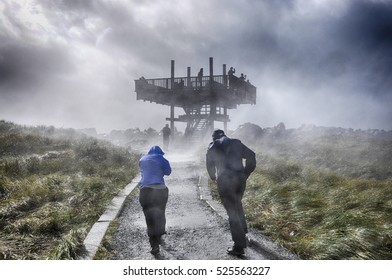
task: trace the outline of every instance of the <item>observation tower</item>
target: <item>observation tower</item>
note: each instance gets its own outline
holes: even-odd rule
[[[209,75],[204,75],[202,67],[197,76],[191,76],[191,68],[187,66],[187,76],[175,77],[175,61],[171,59],[171,75],[167,78],[161,78],[147,79],[143,77],[135,81],[135,85],[136,99],[155,103],[170,106],[170,116],[166,118],[170,123],[171,130],[174,131],[174,122],[180,122],[186,123],[185,136],[192,138],[204,137],[207,132],[211,132],[214,128],[214,122],[223,122],[225,132],[227,129],[227,124],[230,120],[227,109],[236,109],[238,105],[247,104],[256,104],[256,87],[242,77],[237,77],[229,71],[229,75],[226,70],[226,64],[223,64],[221,75],[214,75],[213,58],[209,57]],[[175,111],[176,108],[182,109],[181,113],[176,116]]]

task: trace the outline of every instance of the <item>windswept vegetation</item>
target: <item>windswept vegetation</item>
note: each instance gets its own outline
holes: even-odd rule
[[[370,259],[375,260],[392,259],[392,133],[383,131],[357,131],[335,128],[306,127],[296,130],[286,130],[281,126],[266,130],[252,138],[247,137],[252,130],[248,125],[246,133],[236,135],[245,141],[250,140],[250,146],[257,151],[258,167],[249,179],[246,193],[243,201],[247,217],[250,225],[297,254],[304,259]]]
[[[243,202],[249,224],[304,259],[392,259],[392,132],[373,130],[364,131],[348,129],[307,126],[286,130],[283,123],[273,128],[263,128],[250,124],[246,124],[228,135],[239,139],[256,151],[258,166],[249,179]],[[95,138],[88,137],[72,129],[56,129],[52,127],[26,127],[0,121],[0,259],[78,259],[83,252],[82,243],[91,225],[96,221],[119,190],[132,180],[138,171],[137,164],[140,155]],[[107,138],[120,146],[139,148],[148,144],[148,139],[159,137],[157,131],[132,129],[124,132],[114,131]],[[110,258],[110,234],[104,240],[96,258],[101,259]],[[205,144],[201,153],[205,154]]]
[[[107,142],[88,137],[71,129],[56,129],[52,127],[24,127],[0,120],[0,259],[78,259],[83,252],[82,243],[89,229],[104,211],[115,194],[133,179],[138,171],[137,164],[140,155],[131,153],[123,148],[116,147]]]

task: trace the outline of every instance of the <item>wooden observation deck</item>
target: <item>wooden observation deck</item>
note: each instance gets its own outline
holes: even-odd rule
[[[201,136],[214,129],[214,122],[219,121],[224,123],[224,129],[227,130],[227,123],[230,119],[227,113],[227,109],[236,109],[238,105],[245,104],[256,104],[256,87],[248,82],[233,75],[226,75],[226,65],[223,63],[223,75],[213,75],[213,59],[210,57],[210,72],[208,76],[200,75],[191,77],[189,66],[186,77],[174,77],[174,60],[171,61],[171,78],[148,79],[142,78],[135,80],[135,89],[137,100],[149,101],[159,104],[171,106],[170,117],[165,119],[170,121],[171,130],[174,130],[174,121],[187,123],[185,134],[191,136]],[[179,107],[183,109],[185,114],[174,117],[174,107]]]

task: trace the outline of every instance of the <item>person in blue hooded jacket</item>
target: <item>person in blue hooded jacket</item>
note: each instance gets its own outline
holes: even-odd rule
[[[171,167],[169,161],[163,157],[164,153],[159,146],[154,146],[150,148],[149,152],[140,159],[139,164],[141,175],[141,180],[139,186],[140,191],[139,200],[143,210],[147,226],[147,233],[149,237],[149,241],[151,246],[151,253],[155,255],[159,253],[159,245],[161,242],[161,236],[166,233],[165,226],[166,228],[166,222],[165,211],[169,193],[163,177],[171,174]]]

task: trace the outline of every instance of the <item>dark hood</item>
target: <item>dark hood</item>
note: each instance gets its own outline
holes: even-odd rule
[[[225,135],[223,135],[223,136],[215,140],[214,139],[214,143],[220,144],[224,144],[228,142],[229,142],[230,138]]]

